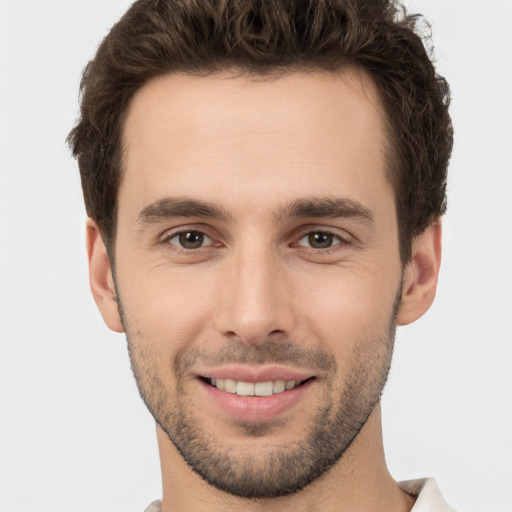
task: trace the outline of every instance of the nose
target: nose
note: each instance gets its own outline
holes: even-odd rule
[[[253,244],[243,249],[233,250],[231,255],[225,260],[219,288],[215,319],[218,332],[225,336],[238,339],[248,344],[260,344],[274,335],[290,334],[294,326],[294,316],[291,291],[283,263],[275,252],[270,249]]]

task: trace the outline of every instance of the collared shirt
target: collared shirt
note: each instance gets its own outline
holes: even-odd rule
[[[408,494],[417,497],[416,502],[410,512],[456,512],[453,508],[449,507],[445,502],[433,477],[424,479],[404,481],[399,483],[401,489]],[[161,508],[161,501],[159,500],[153,502],[146,508],[144,512],[160,512]]]
[[[413,496],[417,496],[415,504],[411,510],[411,512],[456,512],[454,509],[447,505],[443,498],[435,481],[433,478],[426,478],[415,480],[403,481],[399,483],[400,488],[405,492]]]

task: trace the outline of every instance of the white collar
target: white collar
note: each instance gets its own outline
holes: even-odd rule
[[[402,490],[408,494],[417,497],[416,502],[410,512],[456,512],[453,508],[449,507],[444,500],[434,479],[432,478],[423,478],[425,479],[411,480],[399,482],[399,485]]]

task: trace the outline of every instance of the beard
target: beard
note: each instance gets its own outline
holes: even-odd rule
[[[144,343],[144,335],[138,330],[136,336],[131,332],[120,302],[119,306],[127,337],[131,364],[140,394],[155,420],[192,470],[213,487],[235,496],[252,499],[281,497],[299,491],[325,473],[342,458],[363,427],[380,398],[386,382],[392,358],[397,313],[401,292],[400,286],[388,324],[370,339],[361,340],[340,369],[333,355],[323,350],[305,349],[295,342],[279,335],[257,346],[250,346],[235,340],[227,340],[222,349],[215,351],[192,349],[181,352],[174,362],[176,388],[174,392],[164,384],[169,368],[162,366],[157,353]],[[189,369],[199,363],[213,366],[230,363],[251,365],[289,363],[295,367],[321,371],[326,377],[322,381],[322,392],[315,410],[310,413],[309,425],[301,439],[276,445],[266,444],[263,450],[251,451],[250,444],[257,438],[262,438],[287,427],[282,419],[258,422],[233,420],[232,424],[247,440],[245,446],[220,442],[208,426],[208,422],[198,416],[192,393],[187,388]],[[341,388],[334,383],[341,372],[345,377]]]

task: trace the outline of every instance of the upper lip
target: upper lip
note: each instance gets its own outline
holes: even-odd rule
[[[196,373],[200,377],[212,379],[232,379],[236,381],[248,382],[252,383],[274,381],[280,380],[289,381],[303,381],[315,376],[305,371],[276,365],[255,366],[237,365],[226,365],[221,367],[208,369],[209,368],[202,369]]]

